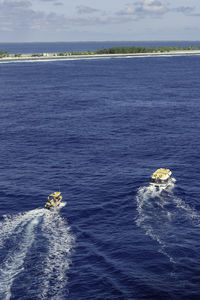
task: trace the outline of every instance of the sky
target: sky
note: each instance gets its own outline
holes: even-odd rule
[[[200,0],[97,0],[0,0],[0,42],[41,42],[72,41],[145,41],[178,40],[200,40],[199,34],[200,30]]]

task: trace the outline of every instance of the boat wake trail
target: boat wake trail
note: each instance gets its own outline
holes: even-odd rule
[[[167,257],[171,263],[175,264],[183,258],[184,258],[185,246],[186,244],[188,249],[197,237],[193,237],[194,231],[194,227],[200,227],[200,216],[197,211],[184,201],[173,194],[173,185],[170,189],[157,191],[155,187],[151,186],[147,187],[139,187],[136,198],[138,215],[135,220],[138,227],[142,228],[150,238],[159,244],[158,251]]]
[[[67,279],[66,272],[69,267],[70,263],[69,255],[73,246],[74,239],[67,224],[61,217],[57,211],[52,212],[45,209],[37,209],[21,214],[4,216],[3,220],[0,224],[0,234],[1,238],[0,245],[0,299],[5,299],[7,300],[16,295],[22,294],[21,291],[30,297],[21,299],[55,299],[55,297],[62,299]]]
[[[189,220],[194,227],[200,227],[200,216],[197,210],[186,203],[181,199],[177,197],[174,197],[174,202],[176,206],[176,208],[182,211],[182,213],[185,217],[185,219]]]
[[[167,199],[168,194],[164,195],[165,191],[161,190],[157,191],[155,187],[151,186],[149,187],[140,187],[136,196],[138,216],[137,215],[136,222],[137,226],[143,228],[146,234],[152,239],[156,241],[159,245],[158,251],[167,257],[171,261],[169,262],[175,263],[174,257],[168,253],[167,248],[167,242],[173,235],[172,227],[168,225],[172,222],[172,213],[169,208],[170,204]],[[172,189],[168,192],[170,193]]]

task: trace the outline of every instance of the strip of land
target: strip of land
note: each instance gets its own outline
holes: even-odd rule
[[[99,58],[126,57],[130,57],[153,56],[170,56],[175,55],[179,56],[184,55],[200,55],[200,49],[178,50],[171,50],[163,51],[163,49],[150,52],[144,50],[147,48],[143,48],[143,51],[139,52],[129,52],[124,51],[125,47],[122,48],[124,49],[120,52],[126,52],[124,53],[117,53],[117,47],[114,52],[111,50],[115,48],[111,48],[95,51],[97,52],[90,52],[92,51],[84,52],[61,53],[53,53],[31,54],[16,54],[1,53],[3,52],[4,51],[0,51],[1,56],[0,54],[0,61],[4,61],[35,60],[52,60],[57,59],[79,59],[83,58],[87,59],[92,58]]]

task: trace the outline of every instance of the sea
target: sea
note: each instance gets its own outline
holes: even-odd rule
[[[200,300],[200,167],[200,55],[159,56],[153,57],[145,55],[140,57],[107,58],[58,60],[0,62],[0,299],[13,300],[66,300]],[[78,43],[40,43],[0,44],[0,50],[7,50],[13,53],[28,53],[94,50],[113,45],[149,45],[153,42],[103,42]],[[167,189],[157,190],[149,185],[149,177],[157,168],[169,168],[177,181]],[[59,190],[63,196],[62,205],[54,210],[48,210],[44,208],[48,195]],[[200,42],[155,42],[157,46],[168,45],[200,45]]]

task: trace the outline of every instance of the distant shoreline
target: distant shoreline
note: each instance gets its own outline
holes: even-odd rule
[[[16,61],[37,60],[47,60],[51,59],[52,60],[56,59],[56,60],[60,59],[64,59],[68,60],[76,58],[76,59],[87,58],[85,59],[94,58],[105,58],[126,57],[132,57],[153,56],[170,56],[175,55],[179,56],[184,55],[200,55],[200,50],[178,50],[176,51],[157,52],[137,53],[130,53],[100,54],[84,54],[76,55],[72,54],[64,55],[58,55],[58,53],[54,53],[34,54],[21,54],[19,57],[12,54],[0,58],[0,61]]]

